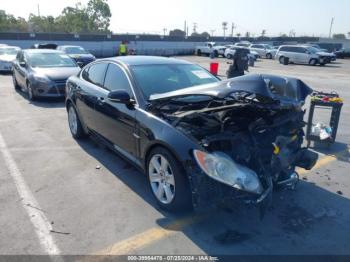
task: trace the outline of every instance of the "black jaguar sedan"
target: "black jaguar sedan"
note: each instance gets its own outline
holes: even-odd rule
[[[204,208],[222,201],[231,201],[239,199],[259,205],[263,211],[270,202],[273,186],[294,186],[298,179],[295,166],[312,169],[317,159],[317,155],[302,147],[303,137],[303,103],[312,90],[300,80],[266,75],[252,75],[221,81],[199,66],[177,59],[154,57],[133,56],[99,60],[87,65],[79,74],[68,79],[66,89],[66,104],[70,129],[74,138],[79,139],[87,135],[96,136],[102,142],[146,173],[151,190],[160,206],[166,209],[174,211],[196,208]]]

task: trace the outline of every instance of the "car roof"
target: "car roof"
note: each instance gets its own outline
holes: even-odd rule
[[[104,60],[120,62],[129,66],[140,65],[169,64],[193,64],[191,63],[183,60],[172,58],[163,57],[155,56],[121,56],[119,57],[113,57],[99,60],[99,61]]]
[[[83,48],[83,47],[76,45],[61,45],[57,47],[69,48],[76,47]]]
[[[37,53],[54,53],[65,54],[62,51],[50,49],[24,49],[26,50],[22,50],[26,53],[32,54]]]
[[[13,46],[3,45],[5,46],[0,45],[0,49],[9,49],[7,48],[15,49],[19,49],[21,48],[17,46]]]

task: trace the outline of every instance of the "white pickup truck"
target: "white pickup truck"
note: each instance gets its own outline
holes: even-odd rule
[[[202,46],[197,46],[195,50],[197,55],[200,56],[204,54],[206,55],[210,55],[211,52],[214,52],[214,56],[216,57],[220,56],[220,55],[224,57],[224,55],[226,47],[224,46],[217,45],[215,42],[207,42]]]

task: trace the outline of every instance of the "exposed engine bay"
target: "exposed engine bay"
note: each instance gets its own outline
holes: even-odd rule
[[[209,86],[201,92],[189,90],[178,96],[173,94],[169,97],[177,97],[173,100],[161,99],[156,113],[182,132],[198,142],[207,152],[212,153],[220,152],[229,157],[240,166],[247,167],[256,173],[264,190],[270,189],[274,186],[285,185],[293,186],[298,178],[295,168],[300,167],[310,169],[314,166],[317,160],[317,154],[302,147],[304,136],[303,128],[305,124],[303,120],[304,112],[302,108],[305,98],[312,90],[299,80],[282,78],[273,76],[252,75],[224,81],[219,88]],[[261,190],[255,193],[262,194]]]

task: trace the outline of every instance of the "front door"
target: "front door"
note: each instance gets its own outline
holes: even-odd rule
[[[108,66],[103,88],[100,89],[95,108],[97,132],[113,144],[114,147],[121,153],[130,159],[135,161],[137,159],[136,150],[136,141],[137,137],[136,132],[136,121],[135,123],[136,111],[134,106],[128,106],[124,104],[110,101],[108,98],[108,92],[116,90],[122,90],[127,91],[132,98],[134,98],[130,82],[124,70],[116,64],[110,63]]]

